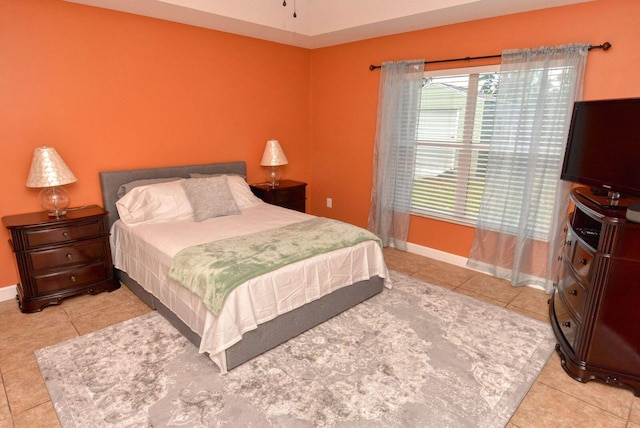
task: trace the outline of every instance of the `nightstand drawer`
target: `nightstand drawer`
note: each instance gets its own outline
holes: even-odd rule
[[[302,212],[305,212],[306,207],[306,203],[305,199],[301,199],[301,200],[290,201],[277,204],[277,205],[290,209]]]
[[[86,264],[98,260],[103,260],[104,256],[104,244],[102,239],[96,239],[69,246],[50,249],[31,252],[28,255],[32,269],[36,271],[47,269],[57,268],[77,264]]]
[[[33,275],[34,283],[37,293],[42,293],[55,292],[69,288],[80,287],[89,283],[97,283],[105,280],[109,278],[110,274],[103,263],[97,263],[97,264],[85,266],[39,275]]]
[[[103,235],[103,224],[102,219],[91,222],[60,227],[56,227],[43,229],[29,230],[25,232],[27,249],[31,249],[46,245],[56,244],[68,242],[75,240]]]
[[[299,187],[297,188],[279,190],[281,191],[267,193],[265,201],[270,203],[279,205],[289,203],[295,201],[305,201],[305,187]]]
[[[252,193],[265,202],[287,208],[305,212],[306,198],[306,183],[290,180],[281,180],[279,186],[271,187],[268,183],[251,184],[250,186]]]

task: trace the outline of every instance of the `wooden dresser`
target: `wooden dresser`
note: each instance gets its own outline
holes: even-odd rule
[[[11,231],[10,243],[15,254],[21,282],[17,285],[19,306],[22,312],[33,312],[42,310],[46,306],[59,303],[63,298],[84,293],[94,294],[104,291],[111,291],[119,288],[120,284],[114,277],[109,241],[107,214],[101,207],[94,205],[77,209],[70,209],[66,215],[59,219],[49,217],[46,212],[40,212],[2,217],[3,225]]]
[[[575,208],[569,219],[563,254],[563,271],[550,303],[551,324],[558,341],[557,350],[561,358],[563,368],[573,378],[583,382],[594,380],[631,389],[636,396],[640,396],[640,224],[625,220],[625,209],[604,209],[583,195],[590,195],[589,189],[577,189],[572,192],[572,198]]]

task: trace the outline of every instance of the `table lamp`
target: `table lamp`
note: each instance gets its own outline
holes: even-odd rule
[[[67,191],[61,186],[72,183],[77,181],[77,179],[54,148],[43,146],[35,149],[26,186],[32,188],[42,188],[40,195],[40,199],[43,209],[47,212],[49,216],[59,218],[65,215],[70,202]]]
[[[277,167],[288,164],[288,161],[280,145],[278,140],[271,139],[267,141],[261,162],[261,166],[267,167],[267,171],[266,178],[271,187],[275,187],[279,185],[279,181],[281,177],[280,169]]]

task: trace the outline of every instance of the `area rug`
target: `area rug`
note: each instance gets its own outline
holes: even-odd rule
[[[555,342],[549,325],[392,271],[393,288],[382,293],[224,375],[219,374],[216,366],[158,314],[153,312],[105,329],[36,351],[36,357],[62,427],[430,427],[504,427],[551,354]]]

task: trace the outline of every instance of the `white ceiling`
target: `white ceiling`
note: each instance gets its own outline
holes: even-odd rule
[[[72,2],[156,18],[307,48],[317,48],[393,34],[479,19],[590,1],[595,0],[286,0],[287,6],[283,6],[283,0],[65,0]],[[298,17],[293,18],[294,8]]]

